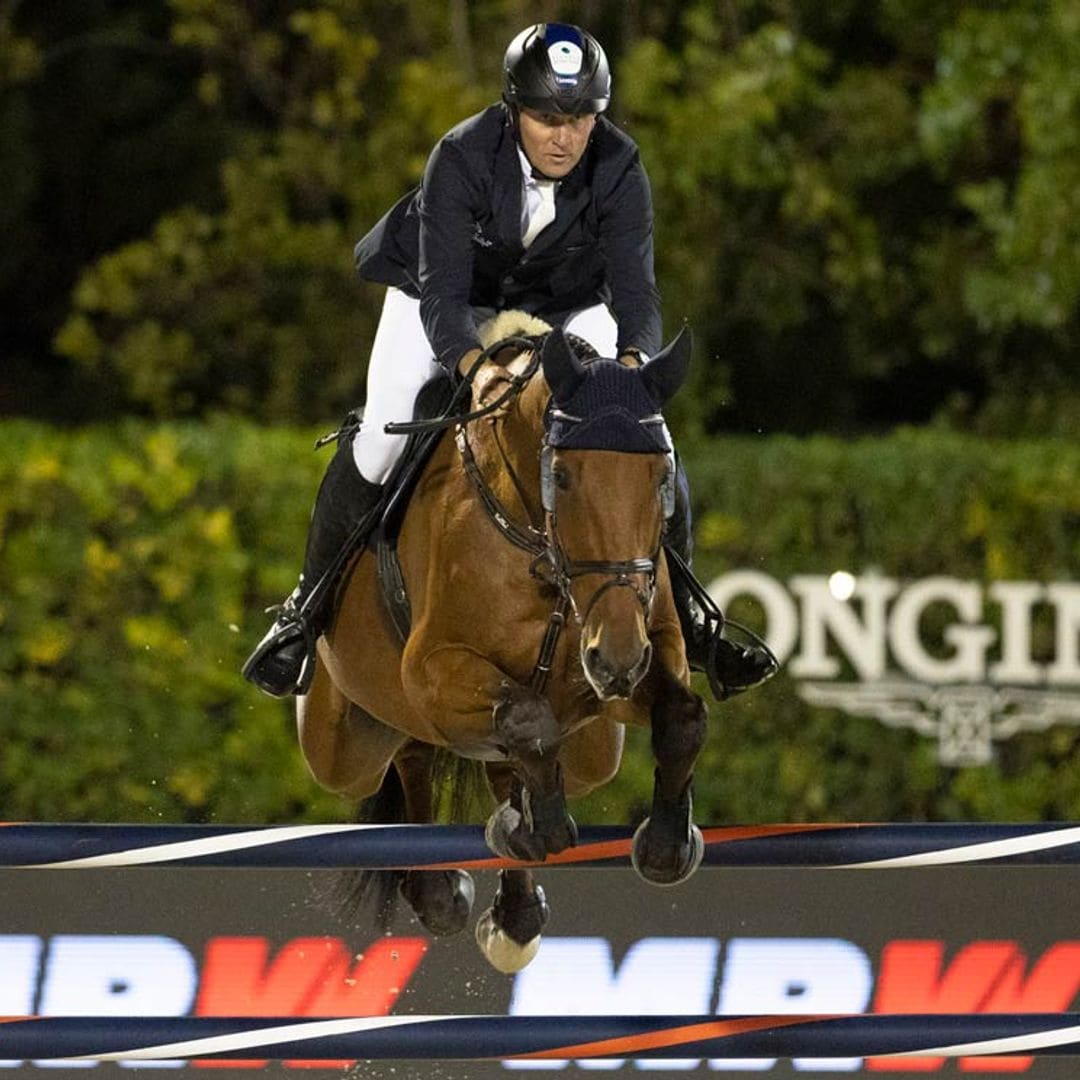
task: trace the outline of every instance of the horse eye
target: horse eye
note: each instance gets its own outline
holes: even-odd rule
[[[567,490],[570,486],[570,478],[568,470],[563,465],[556,465],[553,470],[553,475],[556,485],[562,490]]]

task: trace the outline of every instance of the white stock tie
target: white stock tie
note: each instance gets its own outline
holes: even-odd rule
[[[539,233],[553,221],[556,215],[555,204],[555,192],[557,181],[537,178],[535,182],[540,199],[539,204],[529,220],[527,228],[522,240],[523,246],[527,249]]]

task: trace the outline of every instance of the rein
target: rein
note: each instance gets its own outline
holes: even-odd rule
[[[445,430],[456,425],[465,425],[489,415],[517,396],[530,380],[540,364],[540,358],[535,339],[521,336],[512,336],[496,342],[482,351],[463,379],[452,399],[450,409],[441,416],[429,419],[386,423],[384,430],[389,434],[407,434]],[[525,370],[517,375],[512,375],[505,390],[494,401],[478,409],[463,413],[456,413],[451,410],[465,395],[464,391],[471,385],[475,375],[481,366],[507,347],[515,347],[522,351],[532,351],[533,359]]]

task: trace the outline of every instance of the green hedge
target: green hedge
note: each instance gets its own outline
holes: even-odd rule
[[[5,737],[0,760],[0,810],[6,819],[276,821],[339,818],[345,808],[310,781],[295,745],[291,704],[268,700],[238,678],[238,667],[266,624],[263,608],[284,596],[294,584],[310,505],[326,457],[311,453],[312,432],[268,430],[222,418],[203,425],[124,425],[67,432],[19,421],[0,424],[0,709]],[[872,440],[731,439],[682,448],[692,477],[697,515],[697,567],[703,580],[735,567],[763,569],[776,578],[875,567],[896,578],[943,574],[983,581],[1076,579],[1080,570],[1080,448],[1065,442],[992,443],[921,429]],[[698,773],[698,818],[717,821],[940,818],[1080,818],[1080,771],[1073,767],[1076,731],[1063,727],[1009,740],[992,766],[952,771],[938,766],[932,740],[833,711],[808,709],[783,674],[766,687],[712,711],[712,730]],[[647,799],[652,777],[646,732],[631,734],[627,763],[616,782],[584,802],[582,819],[622,821]]]
[[[904,430],[888,438],[846,442],[827,439],[744,439],[720,442],[691,462],[698,516],[698,570],[704,579],[733,566],[762,569],[781,581],[794,574],[876,570],[900,580],[939,574],[986,583],[996,580],[1074,581],[1080,574],[1080,447],[1064,441],[990,442],[929,430]],[[938,766],[935,741],[834,710],[811,710],[796,695],[792,681],[785,677],[715,713],[715,727],[701,770],[710,781],[700,786],[713,818],[728,820],[1054,819],[1080,817],[1080,772],[1075,767],[1077,728],[1061,727],[999,743],[994,765],[953,771]],[[1035,648],[1052,652],[1052,633],[1044,617],[1036,629]]]

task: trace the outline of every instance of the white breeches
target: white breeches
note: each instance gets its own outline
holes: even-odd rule
[[[411,420],[416,396],[424,384],[440,370],[420,320],[419,301],[392,287],[387,291],[370,356],[367,379],[367,393],[362,423],[353,441],[354,460],[363,477],[373,483],[383,483],[403,451],[407,436],[386,434],[384,427],[389,422]],[[614,357],[617,343],[617,325],[606,305],[596,305],[575,313],[564,323],[564,329],[586,340],[604,357]]]

